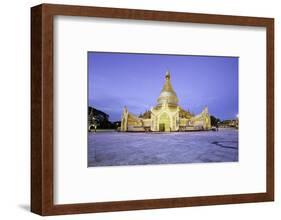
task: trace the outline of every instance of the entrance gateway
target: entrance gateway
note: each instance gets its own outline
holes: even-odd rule
[[[170,125],[170,119],[167,113],[163,113],[160,117],[159,124],[159,131],[164,132],[164,131],[167,132],[171,130]]]

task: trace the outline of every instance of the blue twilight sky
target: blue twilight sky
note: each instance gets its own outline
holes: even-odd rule
[[[88,52],[88,97],[89,105],[102,111],[108,114],[110,121],[117,121],[121,119],[121,113],[125,105],[131,113],[138,115],[156,105],[157,100],[165,81],[165,73],[168,69],[171,74],[171,82],[176,93],[179,99],[179,105],[193,113],[197,114],[201,112],[204,107],[208,106],[210,114],[223,120],[235,118],[238,113],[238,57],[201,56],[181,55],[136,54],[128,53],[92,52]]]

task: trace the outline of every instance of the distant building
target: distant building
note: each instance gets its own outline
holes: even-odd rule
[[[207,107],[205,107],[201,113],[197,115],[194,115],[187,111],[181,108],[178,104],[179,101],[170,81],[171,76],[169,72],[167,72],[165,78],[165,83],[159,96],[157,100],[157,105],[151,108],[150,110],[139,116],[130,113],[126,107],[124,109],[121,118],[121,124],[120,131],[160,131],[164,132],[177,131],[186,131],[203,130],[207,130],[211,129],[211,122]]]
[[[238,130],[239,125],[239,121],[237,117],[236,119],[230,120],[226,120],[222,121],[219,125],[219,127],[224,128],[237,128]]]

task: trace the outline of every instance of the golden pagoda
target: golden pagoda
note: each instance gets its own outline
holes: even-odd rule
[[[183,109],[178,105],[179,101],[177,95],[172,86],[171,81],[171,75],[169,71],[167,71],[165,77],[165,82],[163,87],[157,100],[157,105],[151,108],[150,110],[139,116],[130,113],[126,107],[124,109],[121,118],[121,126],[120,131],[151,131],[162,132],[183,131],[206,130],[211,129],[210,118],[207,107],[205,107],[201,113],[197,115],[194,115],[187,111]]]
[[[166,73],[165,80],[166,78],[165,83],[157,100],[158,105],[156,106],[161,106],[166,103],[170,106],[174,106],[174,107],[178,105],[178,99],[176,94],[171,84],[170,79],[170,73],[168,70]]]

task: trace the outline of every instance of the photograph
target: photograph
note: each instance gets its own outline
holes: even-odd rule
[[[29,68],[19,68],[31,71],[27,87],[20,81],[27,91],[30,112],[20,125],[29,122],[29,129],[17,129],[26,139],[20,142],[30,145],[29,151],[20,144],[12,144],[21,148],[12,156],[28,153],[26,160],[30,172],[21,172],[31,189],[21,195],[29,199],[17,206],[23,211],[42,216],[62,215],[110,212],[115,215],[123,211],[134,215],[144,210],[149,214],[157,209],[167,209],[167,214],[171,208],[197,207],[238,204],[267,202],[266,209],[262,210],[259,205],[257,215],[270,213],[276,214],[276,210],[272,212],[276,195],[275,190],[275,107],[275,40],[277,7],[266,2],[256,10],[243,2],[239,10],[230,12],[229,7],[213,11],[201,5],[200,11],[190,5],[183,6],[175,11],[173,2],[166,6],[110,5],[41,4],[31,6],[29,15],[25,6],[22,11],[30,19],[21,19],[29,26],[28,31],[30,53]],[[22,109],[11,108],[10,103],[23,103],[9,97],[8,111]],[[14,128],[8,140],[17,140]],[[24,91],[18,86],[7,86],[14,91]],[[235,220],[245,217],[244,211],[242,215],[233,215]],[[18,213],[13,208],[5,214]],[[24,79],[28,75],[16,70]],[[8,51],[17,51],[8,44]],[[8,69],[16,63],[14,58]],[[15,127],[9,119],[7,125]],[[252,211],[245,214],[252,217]],[[242,10],[247,6],[251,11]],[[11,198],[12,193],[4,198]],[[25,59],[15,59],[20,62]]]
[[[88,167],[109,166],[169,164],[192,163],[229,162],[238,162],[238,136],[239,126],[238,103],[238,71],[239,57],[156,54],[120,53],[113,52],[88,52]]]

